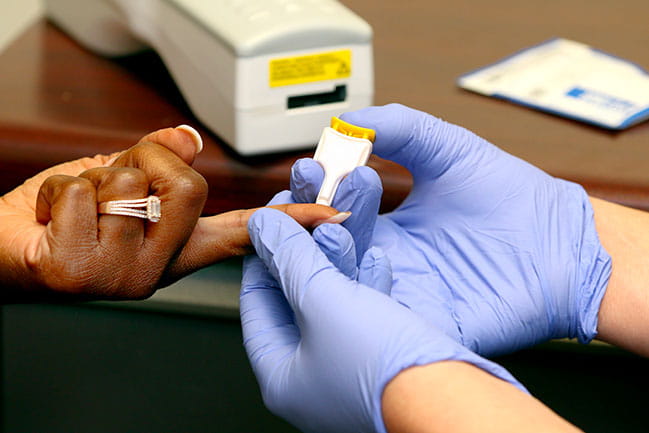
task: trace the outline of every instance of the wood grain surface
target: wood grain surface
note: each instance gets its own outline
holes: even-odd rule
[[[639,208],[649,209],[649,122],[621,132],[611,132],[461,90],[454,84],[458,76],[524,48],[555,36],[575,39],[649,67],[649,37],[644,20],[649,13],[649,3],[644,0],[607,1],[521,2],[512,0],[435,2],[416,0],[405,2],[346,0],[345,4],[365,18],[374,28],[375,82],[375,104],[398,102],[429,112],[470,129],[508,151],[555,175],[582,183],[591,194]],[[0,192],[8,191],[29,176],[55,163],[98,153],[107,153],[127,148],[150,130],[187,123],[197,127],[204,137],[206,146],[194,165],[208,180],[211,190],[205,213],[263,205],[274,193],[287,187],[290,167],[297,158],[311,155],[311,151],[243,158],[231,152],[216,135],[203,128],[188,109],[161,61],[152,52],[120,60],[103,59],[87,51],[49,23],[40,21],[0,54]],[[408,172],[395,164],[373,157],[370,163],[381,175],[385,191],[383,210],[391,209],[405,197],[412,183]]]

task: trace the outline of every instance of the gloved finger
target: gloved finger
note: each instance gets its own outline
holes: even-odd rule
[[[302,302],[304,294],[308,293],[312,297],[316,297],[318,301],[308,304],[317,308],[329,308],[328,301],[336,298],[330,294],[341,289],[351,281],[335,268],[316,244],[310,234],[289,216],[274,209],[264,208],[254,213],[250,219],[248,225],[251,240],[258,255],[275,279],[279,282],[292,309],[298,318],[308,316],[302,309]],[[329,291],[322,296],[318,295],[325,289]]]
[[[359,261],[369,246],[378,213],[382,192],[381,180],[376,172],[371,167],[363,166],[355,168],[349,175],[344,178],[338,188],[332,204],[335,208],[344,211],[351,211],[352,216],[342,225],[352,233],[356,247],[356,256]],[[292,168],[291,181],[291,192],[297,202],[314,202],[323,179],[323,172],[321,166],[314,159],[304,158],[296,162]]]
[[[364,255],[359,266],[358,281],[363,284],[387,295],[390,295],[393,281],[391,264],[388,258],[380,248],[376,247],[371,247]]]
[[[118,200],[139,199],[147,196],[149,189],[149,182],[145,173],[138,169],[126,167],[99,167],[85,171],[78,176],[90,180],[97,190],[97,203]],[[131,263],[139,253],[139,249],[134,247],[142,245],[145,223],[142,219],[118,215],[100,214],[98,218],[98,231],[97,235],[99,242],[112,257],[125,259],[127,263]]]
[[[189,240],[167,271],[163,285],[168,284],[196,270],[220,261],[230,257],[246,255],[254,251],[251,246],[247,225],[249,218],[258,208],[254,209],[236,210],[212,216],[200,218]],[[338,214],[337,210],[327,206],[315,204],[278,204],[271,206],[289,215],[301,225],[310,229],[314,228]],[[287,194],[280,194],[279,198],[286,198]],[[286,191],[289,197],[291,192]]]
[[[342,225],[351,233],[355,244],[357,261],[360,261],[370,244],[378,214],[382,192],[382,185],[379,176],[372,168],[366,166],[356,167],[341,183],[332,204],[337,209],[343,211],[351,211],[351,215]]]
[[[313,238],[323,252],[332,264],[337,267],[340,271],[351,279],[356,280],[358,270],[354,241],[350,233],[340,225],[336,224],[321,224],[312,233]]]
[[[307,202],[295,201],[294,198],[289,190],[283,190],[278,193],[268,202],[267,206],[278,205],[282,204],[305,203],[312,203],[315,201]]]
[[[374,129],[376,134],[373,150],[378,156],[396,162],[409,170],[416,182],[420,178],[436,179],[460,159],[466,157],[479,158],[473,151],[477,141],[486,143],[464,128],[447,123],[429,114],[398,104],[391,104],[384,106],[366,108],[341,115],[341,119],[359,126]]]
[[[303,158],[297,160],[293,165],[291,169],[290,184],[290,189],[295,201],[302,203],[311,203],[315,202],[318,193],[324,179],[324,171],[321,165],[316,161],[311,158]]]
[[[282,358],[295,351],[300,338],[299,329],[294,325],[293,313],[277,283],[257,256],[253,255],[244,258],[242,286],[240,297],[240,310],[244,345],[253,368],[261,384],[267,383],[273,368],[277,365],[276,359]]]

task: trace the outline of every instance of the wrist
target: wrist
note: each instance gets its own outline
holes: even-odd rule
[[[444,361],[436,363],[402,370],[386,387],[382,399],[382,411],[387,432],[392,433],[435,433],[440,432],[471,433],[544,432],[577,432],[578,430],[530,395],[525,393],[508,383],[469,363],[457,361]]]

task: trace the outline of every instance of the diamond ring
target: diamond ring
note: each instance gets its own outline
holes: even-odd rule
[[[161,215],[160,199],[156,196],[152,195],[146,198],[129,200],[116,200],[104,202],[98,204],[98,213],[102,214],[106,214],[136,217],[146,219],[152,222],[159,222]]]

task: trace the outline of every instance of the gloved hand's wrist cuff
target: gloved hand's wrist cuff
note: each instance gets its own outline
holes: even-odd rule
[[[421,345],[418,352],[410,361],[396,364],[387,370],[385,375],[379,383],[378,390],[373,397],[373,418],[374,428],[377,433],[387,433],[382,414],[382,398],[384,390],[388,383],[404,370],[411,367],[428,365],[436,362],[453,360],[469,363],[529,394],[529,392],[516,378],[503,367],[472,352],[449,337],[441,334],[428,344]]]
[[[610,256],[601,244],[596,229],[592,207],[588,201],[589,218],[584,230],[584,236],[581,251],[581,255],[578,259],[580,264],[579,273],[581,284],[578,294],[577,302],[578,316],[577,337],[580,343],[587,344],[597,335],[598,315],[603,297],[605,293],[612,270],[612,261]]]

